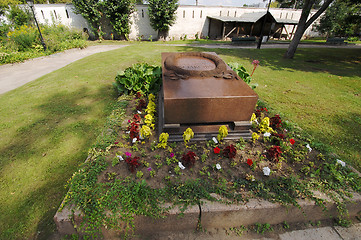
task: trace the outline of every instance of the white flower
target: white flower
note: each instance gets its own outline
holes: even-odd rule
[[[346,163],[339,159],[337,159],[337,164],[339,164],[343,167],[347,166],[346,165]]]
[[[217,163],[216,166],[216,167],[219,171],[221,169],[221,165]]]
[[[135,143],[137,140],[137,138],[133,138],[132,141],[132,143]]]
[[[269,132],[265,132],[264,135],[264,137],[270,137],[271,135],[271,133]]]
[[[217,137],[213,137],[212,139],[215,144],[219,143],[217,142],[219,141],[215,138]]]
[[[306,146],[306,147],[309,151],[310,153],[312,150],[312,149],[308,143]]]
[[[130,131],[126,131],[126,134],[130,134]]]
[[[117,156],[119,159],[119,161],[123,161],[124,160],[122,156],[118,155]]]
[[[180,169],[184,170],[185,168],[181,162],[178,162],[178,165]]]
[[[138,110],[137,113],[139,114],[143,113],[142,112]]]
[[[143,140],[144,140],[144,138],[142,134],[140,134],[140,139]]]
[[[270,174],[270,168],[268,167],[264,167],[263,170],[263,172],[265,176],[269,176]]]

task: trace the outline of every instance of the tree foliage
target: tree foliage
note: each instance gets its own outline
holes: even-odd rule
[[[7,18],[13,26],[19,27],[23,25],[27,25],[31,23],[32,16],[29,9],[27,8],[22,8],[17,5],[12,5],[8,11]]]
[[[134,9],[135,0],[106,0],[102,1],[98,0],[73,0],[72,2],[75,7],[75,12],[82,15],[90,24],[93,32],[97,36],[102,34],[101,29],[101,20],[107,18],[112,26],[114,31],[120,36],[125,36],[129,34],[130,28],[129,26],[130,16]]]
[[[307,0],[276,0],[275,2],[271,3],[271,6],[275,6],[279,8],[287,8],[302,9],[306,1]],[[322,0],[315,0],[313,6],[312,4],[312,9],[319,9],[322,3]]]
[[[124,37],[128,35],[130,31],[129,20],[130,20],[130,16],[134,11],[134,5],[135,5],[134,1],[130,0],[107,0],[103,2],[103,6],[104,12],[112,26],[115,32]]]
[[[171,25],[175,24],[176,17],[175,13],[178,8],[178,0],[149,0],[148,3],[149,4],[148,9],[149,13],[150,23],[153,29],[158,31],[158,37],[166,37],[166,33],[167,33]]]
[[[361,0],[355,1],[351,1],[337,0],[327,9],[324,15],[320,18],[320,23],[316,25],[316,29],[320,32],[329,36],[355,36],[361,33]]]

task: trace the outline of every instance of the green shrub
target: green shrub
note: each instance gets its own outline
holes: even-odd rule
[[[24,25],[12,31],[8,32],[8,39],[13,42],[14,42],[16,46],[18,51],[25,51],[33,46],[33,45],[37,39],[37,33],[35,28]]]
[[[141,92],[145,94],[153,93],[157,93],[160,89],[161,79],[161,67],[148,65],[147,63],[143,63],[139,64],[135,64],[131,67],[128,68],[124,71],[118,73],[113,84],[115,88],[119,94],[128,94],[132,93]]]
[[[19,27],[25,25],[29,25],[31,22],[32,17],[30,12],[29,9],[25,8],[22,8],[16,5],[12,5],[10,9],[8,14],[7,15],[8,20],[16,27]]]

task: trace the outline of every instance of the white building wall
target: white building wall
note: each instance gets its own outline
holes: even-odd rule
[[[169,39],[179,39],[187,36],[188,39],[194,39],[196,34],[200,37],[204,37],[208,35],[209,19],[207,16],[222,16],[239,17],[245,13],[266,11],[266,8],[233,7],[211,6],[191,6],[183,5],[178,8],[176,14],[177,18],[175,24],[170,28],[169,35]],[[85,19],[80,15],[74,13],[74,7],[70,4],[35,4],[35,9],[38,21],[41,23],[46,23],[50,24],[54,22],[59,22],[67,26],[76,28],[82,30],[85,28],[90,29],[89,25]],[[147,5],[137,5],[136,9],[131,18],[131,24],[129,38],[133,40],[138,38],[147,39],[151,38],[156,39],[158,34],[150,25]],[[275,18],[299,20],[301,14],[301,10],[287,9],[269,9]],[[312,25],[305,31],[305,35],[314,36],[318,34],[311,31]],[[289,33],[292,31],[293,26],[286,26]]]

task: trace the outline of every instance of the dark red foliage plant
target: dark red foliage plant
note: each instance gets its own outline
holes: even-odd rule
[[[147,105],[145,100],[144,99],[140,99],[136,108],[138,111],[142,111]]]
[[[136,138],[138,139],[139,137],[139,133],[140,129],[139,128],[139,124],[135,122],[131,122],[130,127],[129,125],[128,129],[130,132],[130,138],[132,141],[135,137]]]
[[[141,118],[139,114],[134,114],[133,119],[134,122],[140,122],[141,120]]]
[[[194,152],[190,151],[186,154],[183,154],[182,159],[183,164],[187,167],[191,168],[195,163],[196,158],[196,154]]]
[[[229,158],[230,159],[234,158],[237,152],[237,151],[233,145],[232,144],[228,146],[226,146],[223,150],[223,154],[224,156]]]
[[[279,115],[278,114],[274,116],[275,117],[270,118],[270,126],[274,129],[280,129],[282,126],[282,121]]]
[[[267,153],[268,153],[268,156],[273,159],[277,162],[278,162],[278,160],[282,153],[280,146],[274,146],[270,148]]]
[[[137,157],[131,158],[129,155],[125,160],[125,161],[128,165],[129,170],[133,173],[134,172],[136,168],[140,166],[140,163],[137,161],[141,158]]]
[[[138,98],[138,99],[142,97],[143,96],[141,92],[137,92],[136,94],[136,98]]]

